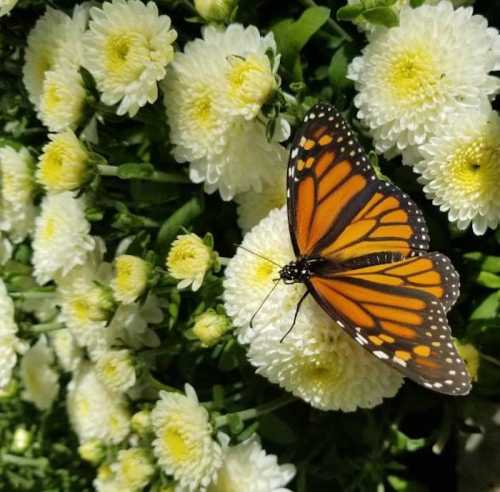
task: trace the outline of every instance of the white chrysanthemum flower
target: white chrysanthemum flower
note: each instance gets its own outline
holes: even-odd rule
[[[13,246],[11,242],[10,242],[8,238],[4,237],[2,233],[0,233],[0,265],[4,265],[11,259],[13,251]]]
[[[43,284],[59,275],[65,275],[74,267],[85,263],[88,253],[95,248],[95,239],[89,235],[90,225],[86,219],[84,197],[76,198],[70,191],[46,196],[42,202],[41,213],[37,218],[33,242],[33,255],[34,273],[38,282]]]
[[[210,22],[221,22],[229,18],[230,15],[236,6],[236,0],[194,0],[194,5],[197,12],[202,18]]]
[[[195,391],[189,384],[185,388],[186,395],[175,393],[160,392],[160,399],[151,413],[152,423],[156,438],[153,443],[154,451],[160,465],[166,474],[171,475],[178,481],[181,487],[185,487],[190,491],[204,491],[209,484],[215,479],[217,472],[222,463],[220,446],[212,437],[212,431],[207,410],[199,404]]]
[[[78,447],[78,452],[81,458],[86,461],[95,465],[99,464],[105,456],[105,450],[103,444],[100,440],[96,439],[92,439],[85,442]]]
[[[155,472],[155,468],[152,463],[149,455],[144,448],[132,448],[124,450],[119,450],[117,457],[117,461],[111,465],[111,469],[114,473],[117,481],[122,484],[123,490],[130,490],[135,492],[139,492],[143,490],[149,482]]]
[[[101,382],[110,390],[117,393],[124,393],[134,385],[136,381],[136,374],[130,350],[111,350],[101,353],[96,359],[96,373]]]
[[[160,344],[160,339],[150,325],[160,324],[164,317],[157,297],[150,293],[142,305],[137,302],[119,305],[108,327],[108,336],[112,342],[123,343],[136,350],[145,347],[158,347]]]
[[[359,93],[355,99],[359,118],[371,129],[377,150],[382,153],[396,147],[400,150],[412,145],[420,145],[442,125],[450,116],[466,107],[476,107],[500,90],[500,81],[489,73],[500,68],[500,37],[496,29],[488,28],[486,18],[473,14],[472,8],[460,8],[455,11],[449,1],[442,1],[436,6],[424,5],[416,9],[406,7],[401,10],[399,27],[376,30],[362,56],[354,59],[349,68],[349,77],[354,81]]]
[[[127,489],[122,489],[123,485],[118,481],[109,464],[102,464],[97,471],[97,476],[93,483],[94,487],[97,492],[131,492]]]
[[[238,195],[234,198],[238,205],[237,209],[238,217],[238,224],[244,233],[248,232],[252,228],[268,215],[270,211],[276,208],[280,208],[286,204],[286,155],[283,151],[283,164],[280,168],[276,167],[272,168],[276,171],[275,176],[263,185],[260,192],[250,191]]]
[[[89,170],[90,158],[88,153],[85,147],[71,130],[67,130],[61,133],[50,135],[51,141],[43,147],[43,152],[39,159],[38,168],[36,174],[37,181],[49,192],[58,192],[75,190],[81,187],[87,179]]]
[[[158,96],[157,82],[165,78],[166,68],[173,58],[174,52],[172,45],[178,35],[171,27],[170,18],[166,15],[159,15],[157,5],[151,1],[147,5],[137,0],[115,0],[111,2],[105,2],[101,8],[93,7],[90,11],[91,18],[85,44],[85,66],[94,77],[98,88],[102,94],[101,99],[105,104],[112,105],[120,103],[116,114],[134,116],[141,107],[156,100]]]
[[[85,265],[75,267],[58,282],[59,303],[61,307],[61,319],[68,327],[79,346],[87,348],[90,353],[105,351],[111,343],[111,334],[107,325],[113,309],[113,301],[110,292],[102,286],[109,278],[109,264],[97,264],[99,253],[93,255],[92,261],[88,261]]]
[[[228,437],[222,434],[220,438],[224,446],[224,458],[223,465],[220,469],[216,480],[208,487],[208,492],[226,492],[230,491],[247,492],[292,492],[286,486],[293,478],[296,472],[295,466],[289,464],[279,465],[276,456],[268,454],[262,447],[258,439],[254,437],[234,446],[228,446]]]
[[[206,245],[202,239],[194,233],[179,235],[172,244],[166,260],[166,266],[170,275],[174,278],[180,281],[177,288],[181,289],[191,286],[194,292],[201,287],[205,275],[214,262],[212,249]]]
[[[129,304],[133,302],[143,294],[146,288],[151,267],[147,262],[140,258],[132,255],[120,255],[115,259],[114,268],[114,276],[111,284],[115,298],[120,302],[125,304]]]
[[[500,116],[488,107],[483,110],[469,111],[450,120],[438,129],[433,137],[418,149],[421,155],[420,160],[414,165],[414,169],[421,174],[420,182],[424,184],[424,192],[441,211],[448,213],[449,220],[456,223],[459,229],[466,229],[471,223],[473,231],[476,235],[483,235],[488,228],[496,229],[500,221]]]
[[[59,364],[64,371],[71,372],[77,369],[83,358],[82,350],[78,345],[74,337],[69,329],[61,329],[50,333],[50,341],[56,355]]]
[[[171,134],[171,141],[175,143],[174,156],[178,162],[190,162],[190,178],[197,183],[205,182],[206,191],[210,193],[219,190],[223,199],[229,200],[236,194],[252,188],[258,190],[268,177],[269,167],[275,166],[279,160],[280,146],[276,143],[267,143],[264,125],[259,121],[248,122],[244,118],[253,119],[276,86],[275,76],[280,57],[275,57],[275,65],[271,66],[266,51],[276,52],[276,46],[272,33],[262,38],[254,25],[246,28],[238,24],[231,24],[224,32],[210,26],[203,30],[203,37],[187,44],[183,53],[177,54],[164,85],[165,103]],[[252,152],[242,153],[241,148],[250,148]],[[251,167],[252,173],[246,172]]]
[[[39,410],[46,410],[50,408],[58,394],[59,390],[59,374],[53,369],[54,359],[54,355],[47,342],[46,336],[41,335],[38,340],[24,355],[21,361],[20,367],[21,379],[24,386],[24,390],[22,395],[24,399],[33,403]]]
[[[58,52],[59,54],[60,41],[66,38],[70,19],[66,14],[61,11],[48,7],[45,13],[38,21],[28,36],[25,57],[25,64],[23,68],[23,80],[27,90],[31,102],[38,107],[42,92],[46,72],[53,69],[57,64]]]
[[[124,440],[130,432],[130,417],[125,400],[118,395],[109,391],[100,381],[96,374],[95,370],[91,364],[82,364],[74,374],[73,378],[68,387],[67,402],[68,414],[73,428],[78,435],[81,443],[93,439],[98,439],[107,444],[117,444]]]
[[[18,328],[14,319],[14,304],[8,293],[5,285],[2,279],[0,279],[0,390],[4,389],[9,383],[12,377],[12,372],[17,362],[17,354],[22,353],[27,349],[26,344],[16,337]]]
[[[33,204],[34,189],[33,160],[27,149],[23,148],[18,151],[9,146],[0,147],[0,229],[7,232],[10,238],[15,242],[20,242],[33,231],[35,216],[35,208]]]
[[[288,157],[288,152],[283,146],[276,142],[269,142],[265,135],[264,125],[258,120],[247,121],[240,118],[235,120],[227,131],[227,143],[222,154],[205,159],[192,161],[190,167],[190,179],[196,183],[204,183],[205,192],[210,193],[218,190],[223,200],[230,200],[237,194],[252,190],[259,192],[266,183],[273,182],[273,177],[278,172],[280,164]],[[243,148],[251,150],[247,152],[240,152]]]
[[[61,65],[47,72],[46,72],[41,94],[38,115],[43,124],[52,132],[58,132],[68,128],[76,128],[83,116],[86,93],[81,75],[78,71],[73,68]]]
[[[202,347],[210,347],[216,344],[223,335],[230,329],[231,325],[230,320],[224,314],[220,314],[213,310],[209,310],[196,317],[194,326],[193,327],[193,334],[200,340]]]
[[[10,12],[14,7],[16,4],[18,0],[0,0],[0,17],[4,16]]]
[[[298,301],[306,288],[301,284],[285,285],[281,282],[254,319],[253,329],[249,327],[249,321],[279,276],[278,266],[240,248],[227,267],[224,294],[226,310],[240,330],[239,337],[241,342],[250,342],[248,357],[260,374],[316,407],[324,410],[337,409],[352,411],[358,408],[370,408],[380,403],[384,397],[395,396],[403,380],[399,373],[372,356],[346,334],[322,309],[312,298],[307,299],[302,306],[294,330],[281,342],[283,336],[291,325]],[[284,265],[295,259],[290,239],[285,208],[274,211],[244,237],[243,246],[268,258],[279,265]]]

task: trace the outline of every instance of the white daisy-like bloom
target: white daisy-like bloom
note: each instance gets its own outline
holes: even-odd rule
[[[58,132],[68,128],[72,129],[76,128],[83,116],[86,94],[82,77],[79,72],[72,67],[68,67],[63,64],[47,72],[46,72],[41,94],[38,115],[43,124],[52,132]]]
[[[158,82],[165,77],[167,65],[172,61],[174,54],[173,44],[177,36],[175,30],[171,29],[171,19],[166,15],[159,15],[157,5],[153,2],[145,4],[137,0],[114,0],[110,2],[106,2],[99,8],[94,6],[90,11],[91,20],[85,42],[85,66],[95,79],[103,102],[108,105],[119,104],[116,114],[134,116],[140,108],[155,101],[158,96]]]
[[[85,263],[88,253],[95,248],[95,240],[90,234],[90,225],[85,216],[85,197],[76,198],[72,192],[64,192],[59,194],[48,195],[43,200],[41,206],[41,214],[37,217],[33,243],[33,261],[35,277],[40,284],[44,284],[60,275],[65,275],[74,267]]]
[[[27,348],[25,343],[17,338],[16,334],[18,330],[14,317],[14,304],[7,292],[7,289],[2,279],[0,279],[0,390],[4,389],[10,382],[12,377],[12,372],[17,362],[17,355],[24,352]]]
[[[238,24],[232,24],[224,32],[210,25],[203,30],[203,39],[198,39],[187,44],[183,53],[177,53],[164,85],[165,103],[170,130],[171,141],[175,143],[174,156],[178,162],[190,162],[190,179],[196,183],[205,183],[206,192],[219,191],[224,200],[229,200],[236,194],[252,189],[259,190],[263,182],[268,178],[269,166],[275,166],[279,159],[280,147],[276,142],[268,143],[265,137],[265,128],[263,122],[254,118],[259,114],[262,105],[269,97],[277,85],[275,75],[280,60],[277,56],[273,67],[266,54],[269,50],[276,53],[276,45],[272,33],[263,38],[254,26],[246,28]],[[251,149],[251,152],[242,153],[241,148]],[[253,169],[251,173],[245,172],[249,168]]]
[[[156,438],[153,443],[154,452],[159,463],[165,473],[174,477],[178,482],[180,486],[192,492],[205,491],[208,485],[216,478],[217,472],[222,464],[222,454],[220,445],[212,438],[212,431],[207,410],[199,404],[195,391],[190,385],[186,385],[185,394],[160,392],[160,398],[151,413],[151,420]]]
[[[248,492],[292,492],[285,486],[294,478],[296,471],[295,466],[290,464],[279,465],[275,455],[267,454],[256,437],[251,438],[235,446],[229,446],[229,438],[222,433],[219,438],[223,445],[224,454],[223,465],[220,469],[216,480],[208,487],[208,492],[225,492],[229,491]]]
[[[200,237],[193,233],[179,235],[172,244],[166,260],[166,266],[170,275],[180,281],[177,288],[182,289],[191,286],[193,291],[197,291],[202,285],[205,275],[212,265],[214,260],[212,250]]]
[[[472,224],[473,232],[477,235],[483,235],[488,228],[495,229],[500,222],[500,140],[500,116],[488,106],[481,110],[472,110],[451,119],[439,128],[429,141],[418,148],[420,155],[413,167],[421,176],[418,181],[423,183],[426,196],[443,212],[447,212],[449,220],[455,223],[462,231]]]
[[[272,168],[275,172],[275,176],[263,185],[260,192],[250,191],[240,194],[235,197],[235,201],[237,204],[238,224],[244,233],[247,232],[269,214],[272,209],[280,208],[286,204],[286,165],[285,154],[283,151],[283,158],[284,160],[281,167],[276,166]]]
[[[355,86],[359,92],[355,99],[359,118],[370,128],[377,151],[384,152],[395,148],[400,151],[409,146],[422,144],[452,115],[468,107],[477,107],[500,90],[500,81],[489,73],[500,68],[500,37],[496,29],[488,28],[487,20],[479,15],[473,15],[472,8],[454,8],[447,0],[436,5],[424,5],[415,9],[405,7],[401,10],[399,26],[390,29],[380,28],[374,32],[362,56],[354,59],[349,67],[348,77],[355,81]]]
[[[74,374],[73,378],[68,386],[67,407],[69,418],[73,428],[82,443],[92,439],[97,439],[106,444],[118,444],[126,438],[130,430],[130,415],[125,400],[120,396],[110,391],[100,381],[93,366],[87,363],[83,363]]]
[[[110,350],[104,352],[97,356],[95,366],[97,375],[101,382],[110,390],[117,393],[124,393],[134,385],[136,381],[136,374],[131,353],[129,350]]]
[[[17,150],[9,146],[0,147],[0,230],[6,231],[13,242],[20,242],[33,231],[36,210],[33,204],[34,190],[33,160],[28,150],[24,148]]]
[[[85,265],[75,267],[66,275],[58,281],[59,304],[61,308],[61,319],[66,325],[79,346],[87,348],[90,353],[106,351],[111,342],[111,335],[107,325],[114,307],[111,293],[101,286],[109,279],[110,264],[96,264],[98,254],[94,254]]]
[[[144,260],[136,256],[123,254],[117,257],[114,263],[114,276],[111,284],[115,298],[120,302],[125,304],[129,304],[133,302],[143,294],[146,289],[151,266]]]
[[[5,264],[11,259],[13,251],[13,246],[10,240],[1,233],[0,234],[0,265],[4,265]]]
[[[151,462],[151,458],[145,448],[131,448],[124,450],[120,450],[117,455],[117,461],[111,465],[111,469],[114,473],[117,481],[122,484],[123,490],[130,490],[136,492],[142,491],[150,481],[155,472],[155,468]]]
[[[43,147],[43,152],[39,159],[38,168],[36,174],[37,181],[49,192],[59,192],[75,190],[81,187],[87,179],[90,165],[90,157],[88,151],[71,130],[67,130],[60,133],[50,135],[50,142]]]
[[[212,193],[218,190],[223,200],[230,200],[237,194],[251,190],[259,192],[267,183],[273,183],[273,178],[280,168],[281,163],[288,157],[288,152],[283,146],[276,142],[267,140],[263,123],[258,120],[247,121],[240,118],[234,120],[226,132],[227,142],[222,154],[205,159],[192,161],[190,167],[190,179],[196,183],[203,183],[206,193]],[[242,148],[249,149],[249,152],[241,152]]]
[[[239,327],[239,340],[243,343],[249,343],[248,356],[251,363],[258,368],[258,373],[319,409],[353,411],[358,408],[371,408],[381,403],[384,398],[394,396],[404,380],[399,373],[372,356],[346,334],[322,309],[312,298],[308,298],[302,305],[295,327],[282,343],[283,336],[291,325],[298,301],[305,292],[303,284],[285,285],[281,282],[254,319],[253,328],[249,328],[249,321],[273,286],[275,279],[279,277],[279,266],[240,248],[226,269],[224,300],[226,311],[233,319],[234,324]],[[289,235],[286,209],[274,210],[245,236],[242,245],[280,265],[284,265],[295,259]]]
[[[0,17],[7,15],[14,7],[16,4],[18,0],[0,0]]]
[[[143,303],[136,302],[129,304],[123,304],[119,305],[115,312],[113,317],[107,328],[110,343],[123,344],[136,350],[146,347],[154,348],[160,346],[160,340],[158,336],[151,325],[156,325],[162,322],[164,316],[159,304],[158,298],[154,294],[149,294]]]
[[[54,354],[48,343],[46,338],[43,334],[38,340],[24,355],[21,360],[20,369],[21,378],[24,388],[22,396],[25,400],[32,402],[39,410],[46,410],[51,407],[59,392],[59,376],[57,371],[53,369],[54,359]]]
[[[45,13],[37,22],[34,27],[28,35],[26,52],[25,53],[25,64],[23,68],[23,80],[31,102],[38,107],[42,94],[45,77],[46,72],[53,69],[57,64],[60,42],[66,38],[70,22],[70,18],[64,12],[48,7]]]
[[[83,359],[83,355],[82,350],[69,329],[65,328],[66,329],[57,330],[51,333],[50,334],[50,342],[56,355],[58,363],[64,371],[69,372],[76,370]]]

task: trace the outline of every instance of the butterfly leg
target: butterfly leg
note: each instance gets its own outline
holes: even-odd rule
[[[283,337],[281,338],[280,342],[281,344],[290,333],[293,329],[296,323],[301,306],[303,302],[309,294],[309,293],[308,289],[301,298],[297,304],[292,324]]]

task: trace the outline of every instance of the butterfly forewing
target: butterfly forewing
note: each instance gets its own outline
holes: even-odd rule
[[[377,178],[354,134],[333,106],[321,104],[310,110],[292,146],[288,172],[288,216],[293,246],[297,257],[323,259],[307,283],[307,287],[321,306],[360,344],[374,355],[417,382],[436,391],[448,394],[466,394],[470,389],[470,380],[463,361],[457,354],[445,314],[457,300],[459,293],[459,278],[448,258],[438,253],[427,253],[429,237],[422,213],[411,199],[395,186]]]
[[[392,184],[378,180],[354,134],[337,111],[330,105],[317,105],[306,115],[304,125],[293,143],[288,171],[288,212],[292,239],[297,256],[320,256],[330,258],[337,262],[365,254],[384,252],[393,252],[405,256],[427,250],[429,237],[423,216],[412,200]]]

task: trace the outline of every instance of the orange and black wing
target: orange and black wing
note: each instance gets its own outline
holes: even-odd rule
[[[410,197],[390,183],[377,179],[362,148],[350,128],[333,106],[319,103],[305,115],[304,123],[292,145],[287,177],[289,226],[296,256],[314,256],[327,258],[338,263],[358,257],[376,253],[393,253],[395,258],[407,257],[427,250],[429,237],[423,215]]]
[[[402,372],[405,376],[426,387],[442,393],[454,395],[468,394],[470,387],[470,379],[463,361],[456,351],[446,317],[446,312],[455,302],[459,293],[459,278],[447,257],[438,253],[431,253],[386,264],[376,264],[345,271],[328,270],[309,279],[308,288],[320,305],[360,344],[377,357]]]

